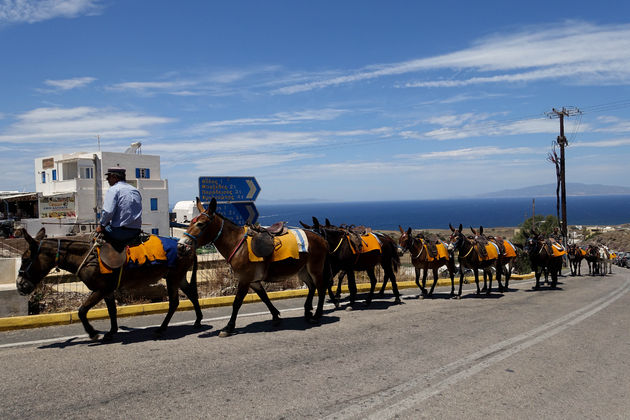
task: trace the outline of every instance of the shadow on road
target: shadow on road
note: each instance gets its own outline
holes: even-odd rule
[[[257,321],[242,327],[236,329],[233,335],[240,334],[245,334],[266,333],[276,331],[305,331],[313,328],[317,328],[321,326],[337,322],[341,319],[336,316],[332,316],[327,313],[334,311],[332,310],[324,310],[324,316],[316,323],[310,323],[306,322],[303,316],[298,316],[287,318],[281,318],[280,324],[276,326],[273,325],[271,319],[262,321]],[[208,338],[218,336],[221,331],[221,328],[201,334],[198,338]],[[237,326],[240,320],[237,317]]]
[[[58,342],[40,346],[39,349],[61,349],[79,345],[97,346],[101,345],[118,344],[126,345],[145,341],[164,340],[175,340],[190,335],[196,334],[214,328],[210,325],[203,325],[197,329],[191,325],[183,325],[171,326],[161,335],[156,335],[156,328],[135,328],[120,326],[118,331],[111,340],[107,341],[100,340],[95,342],[86,337],[74,337],[62,342]],[[102,339],[104,332],[99,331]]]

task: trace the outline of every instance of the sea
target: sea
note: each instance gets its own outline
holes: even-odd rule
[[[449,223],[456,227],[461,223],[465,227],[469,226],[500,227],[516,227],[532,216],[533,212],[538,215],[556,215],[556,197],[538,197],[534,199],[525,198],[477,198],[401,201],[349,202],[339,203],[319,202],[295,204],[256,204],[259,213],[258,224],[269,225],[279,221],[285,221],[290,226],[300,227],[300,221],[311,226],[313,215],[323,224],[327,217],[332,224],[363,225],[379,230],[397,230],[399,225],[405,229],[409,227],[416,229],[449,229]],[[608,195],[604,196],[567,196],[567,224],[572,225],[618,225],[630,222],[630,195]]]

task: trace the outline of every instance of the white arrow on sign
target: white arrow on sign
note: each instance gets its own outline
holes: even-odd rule
[[[250,189],[246,197],[248,199],[252,199],[254,196],[257,190],[256,186],[252,180],[248,179],[247,178],[246,182]]]

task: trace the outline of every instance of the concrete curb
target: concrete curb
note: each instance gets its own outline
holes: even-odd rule
[[[80,322],[77,311],[63,313],[20,316],[0,318],[0,331],[34,328],[56,325],[62,325]],[[158,303],[120,306],[117,309],[117,317],[123,317],[162,313],[166,313],[168,309],[168,301]],[[200,299],[200,307],[207,308],[225,306],[232,306],[234,296],[224,296],[222,297],[213,297]],[[270,300],[276,300],[307,296],[308,289],[295,289],[268,293]],[[106,308],[91,309],[88,314],[88,319],[107,319],[109,316]],[[179,304],[177,311],[193,310],[193,304],[188,300],[182,300]],[[414,281],[396,282],[399,289],[417,287]],[[243,303],[251,303],[260,301],[259,297],[254,293],[246,295]],[[521,280],[533,278],[534,273],[523,275],[512,275],[510,280]],[[370,290],[370,283],[357,284],[357,292],[365,292]],[[439,279],[436,286],[447,286],[451,284],[450,279]],[[468,283],[474,283],[474,277],[464,277]],[[342,293],[348,293],[348,286],[342,286]],[[459,279],[455,278],[455,284],[459,285]],[[431,286],[432,282],[428,280],[426,285]],[[391,291],[391,284],[386,288]]]

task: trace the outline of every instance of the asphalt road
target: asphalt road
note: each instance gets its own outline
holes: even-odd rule
[[[122,318],[120,335],[110,344],[91,344],[79,324],[0,333],[0,419],[55,418],[337,418],[459,418],[563,418],[628,418],[630,413],[630,270],[615,268],[616,273],[605,277],[563,277],[558,290],[531,291],[532,281],[513,281],[510,293],[477,298],[469,287],[462,300],[449,300],[442,288],[435,299],[415,300],[416,290],[408,289],[402,305],[395,305],[390,295],[367,308],[359,307],[353,311],[327,309],[321,325],[306,325],[302,318],[302,298],[275,302],[284,312],[281,327],[271,327],[270,316],[260,304],[245,305],[237,322],[238,335],[219,339],[218,332],[226,324],[230,308],[204,310],[206,320],[201,331],[192,329],[193,312],[178,312],[165,337],[154,340],[150,326],[159,325],[163,315]],[[94,321],[95,327],[106,331],[109,321]]]

